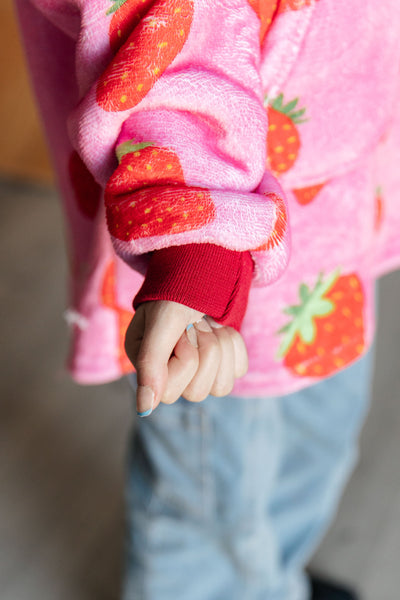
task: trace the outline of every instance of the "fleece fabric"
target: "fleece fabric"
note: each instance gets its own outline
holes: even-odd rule
[[[378,276],[399,266],[400,176],[397,166],[400,144],[400,37],[400,6],[397,0],[209,0],[16,0],[27,56],[65,207],[71,275],[69,321],[73,330],[69,368],[76,381],[91,383],[109,381],[132,369],[123,352],[123,333],[132,315],[131,306],[155,251],[175,246],[212,244],[241,253],[250,253],[254,266],[246,313],[240,330],[249,352],[249,372],[236,382],[233,394],[252,397],[287,393],[311,384],[349,365],[367,351],[374,334],[373,283]]]

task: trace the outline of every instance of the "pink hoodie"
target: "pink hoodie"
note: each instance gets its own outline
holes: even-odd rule
[[[141,285],[152,250],[196,243],[215,244],[234,251],[250,251],[254,264],[253,279],[241,332],[249,352],[249,372],[236,382],[233,395],[264,396],[291,392],[324,378],[351,363],[366,351],[374,335],[373,281],[380,275],[398,266],[400,257],[400,172],[397,165],[400,145],[400,35],[400,3],[396,0],[275,0],[16,0],[27,55],[65,207],[71,275],[71,307],[67,314],[73,332],[69,368],[79,383],[101,383],[118,377],[130,368],[123,351],[123,332],[132,315],[131,302]],[[112,195],[106,195],[106,220],[101,196],[108,181],[118,171],[121,175]],[[145,168],[153,174],[144,180]]]

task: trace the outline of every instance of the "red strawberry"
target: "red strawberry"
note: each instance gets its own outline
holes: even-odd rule
[[[255,251],[261,251],[270,250],[278,245],[282,242],[287,226],[287,214],[286,207],[285,203],[282,198],[277,195],[273,193],[266,194],[266,196],[272,200],[273,200],[276,205],[276,219],[274,228],[268,239],[265,243],[258,247],[253,250]]]
[[[157,146],[151,142],[136,143],[132,140],[118,145],[116,153],[120,164],[114,172],[107,184],[106,191],[106,201],[120,195],[128,193],[140,188],[156,185],[178,185],[185,186],[185,182],[178,156],[170,148]]]
[[[110,25],[109,31],[110,45],[115,54],[125,42],[133,30],[155,2],[155,0],[111,0],[112,4],[111,8],[107,11],[107,15],[113,14]]]
[[[115,266],[113,261],[110,261],[107,266],[104,273],[101,288],[101,301],[103,305],[109,308],[114,308],[116,305],[116,292],[115,285],[116,287],[115,274]]]
[[[325,279],[320,275],[313,290],[301,283],[299,293],[301,301],[299,305],[288,307],[285,311],[293,319],[279,331],[285,336],[278,352],[280,358],[284,357],[284,365],[296,375],[316,377],[328,376],[353,361],[365,351],[363,311],[364,303],[364,294],[361,282],[355,273],[343,276],[336,271]]]
[[[118,321],[118,338],[117,342],[118,350],[118,360],[122,373],[126,373],[136,371],[128,358],[125,351],[125,336],[127,328],[131,321],[134,313],[126,310],[118,306],[117,304],[115,288],[115,265],[112,260],[107,266],[104,275],[101,290],[101,297],[103,305],[115,311]]]
[[[125,351],[125,338],[127,329],[133,317],[133,313],[130,312],[117,307],[116,306],[116,310],[118,315],[118,333],[119,339],[118,343],[119,351],[119,362],[122,374],[133,372],[135,372],[135,368],[129,359]]]
[[[303,118],[305,111],[305,107],[299,110],[297,106],[298,102],[297,98],[284,105],[283,100],[283,94],[281,94],[270,103],[266,97],[265,101],[267,108],[269,126],[267,140],[267,167],[278,175],[289,170],[293,165],[297,159],[301,144],[300,138],[297,125],[307,121]]]
[[[144,188],[131,195],[106,202],[107,221],[110,233],[116,238],[125,241],[152,236],[159,236],[169,234],[175,234],[201,228],[215,219],[216,210],[209,191],[201,188],[174,188],[170,186]]]
[[[377,231],[381,228],[384,213],[383,208],[384,208],[382,192],[382,188],[380,186],[376,189],[375,198],[375,219],[374,226],[376,231]]]
[[[325,183],[320,184],[303,188],[294,189],[292,190],[299,204],[306,205],[312,202],[321,190],[324,187]]]
[[[97,183],[76,151],[71,154],[69,160],[68,169],[71,182],[80,211],[89,219],[94,219],[98,211],[100,204],[102,192],[101,186]]]
[[[256,13],[259,18],[261,22],[260,31],[260,44],[264,41],[266,34],[272,23],[274,17],[277,10],[278,4],[278,0],[248,0],[250,5]]]
[[[113,60],[98,81],[97,90],[97,102],[106,111],[114,112],[126,110],[135,106],[143,99],[163,73],[181,51],[189,34],[193,18],[194,8],[194,0],[158,0],[132,32]]]

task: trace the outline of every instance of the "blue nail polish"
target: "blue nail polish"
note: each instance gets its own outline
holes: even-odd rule
[[[186,332],[187,331],[192,327],[193,327],[193,324],[189,324],[186,328]]]
[[[141,412],[137,411],[137,415],[140,417],[144,417],[148,416],[152,413],[152,409],[148,409],[147,411]]]

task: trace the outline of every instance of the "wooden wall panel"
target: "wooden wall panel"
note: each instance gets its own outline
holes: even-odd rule
[[[52,172],[49,162],[47,150],[43,137],[26,70],[23,52],[20,41],[12,0],[1,0],[0,9],[0,79],[1,83],[0,104],[0,175],[44,182],[52,182]]]

